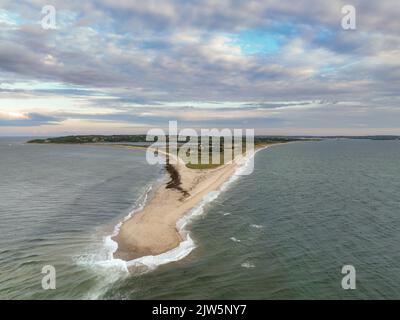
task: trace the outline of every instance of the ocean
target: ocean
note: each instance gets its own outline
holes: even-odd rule
[[[119,222],[143,204],[157,185],[165,178],[164,168],[147,165],[144,151],[100,146],[26,145],[22,138],[0,138],[0,299],[276,299],[333,299],[400,298],[400,201],[398,197],[400,189],[400,141],[344,140],[313,142],[299,142],[275,146],[258,152],[255,157],[255,169],[251,175],[240,177],[227,185],[224,191],[213,195],[213,201],[207,201],[188,228],[196,248],[184,259],[163,265],[144,274],[129,274],[120,262],[110,259],[113,244],[108,240]],[[343,265],[353,265],[356,271],[356,290],[344,290],[341,285]],[[41,284],[44,265],[53,265],[56,270],[56,290],[43,290]]]

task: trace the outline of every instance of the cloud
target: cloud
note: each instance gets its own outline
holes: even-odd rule
[[[335,103],[311,108],[304,101],[321,101],[358,102],[354,110],[367,106],[370,114],[382,104],[388,104],[397,109],[400,80],[400,25],[396,13],[400,11],[399,1],[352,1],[357,11],[357,30],[345,31],[341,28],[341,7],[345,4],[342,0],[324,1],[299,0],[295,3],[275,0],[267,1],[152,1],[53,1],[58,17],[56,30],[43,30],[40,25],[42,1],[5,1],[0,12],[0,23],[5,31],[0,34],[0,90],[7,98],[7,103],[0,101],[0,110],[13,106],[25,114],[55,114],[56,107],[33,104],[29,109],[20,100],[42,97],[58,97],[72,103],[63,109],[67,119],[79,108],[83,108],[82,114],[94,114],[92,121],[117,121],[148,124],[158,124],[177,113],[175,106],[189,101],[194,102],[194,110],[181,110],[178,116],[188,123],[209,123],[236,125],[241,121],[251,126],[292,124],[298,127],[316,125],[300,115],[311,115],[323,124],[327,124],[323,115],[343,111]],[[384,113],[374,118],[381,127],[393,122],[386,115],[393,111],[380,111]],[[197,105],[211,101],[215,105],[206,113]],[[38,119],[31,124],[60,123],[49,119]],[[233,102],[242,109],[221,108]],[[158,115],[151,117],[138,111],[139,106],[147,109],[147,115]],[[30,121],[16,120],[1,120],[18,124]],[[281,113],[275,117],[268,108]],[[276,107],[275,101],[284,102],[280,107]],[[107,120],[100,118],[113,113]],[[295,107],[292,102],[302,102]],[[321,106],[321,113],[315,112]]]
[[[57,117],[42,114],[38,113],[33,113],[23,114],[15,112],[3,113],[5,112],[0,112],[0,126],[17,127],[32,127],[44,125],[55,125],[59,123],[65,119]]]

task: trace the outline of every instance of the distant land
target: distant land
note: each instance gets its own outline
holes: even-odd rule
[[[113,143],[130,142],[135,143],[142,142],[146,142],[146,135],[75,135],[71,136],[55,137],[40,139],[36,139],[28,141],[28,143],[43,143],[66,144],[76,144],[97,143]]]
[[[360,139],[379,140],[400,140],[400,136],[390,135],[378,135],[374,136],[326,136],[322,136],[318,138],[327,139]]]
[[[52,144],[77,144],[100,143],[142,143],[146,144],[153,143],[150,141],[146,141],[146,135],[142,134],[143,135],[74,135],[59,137],[55,137],[36,139],[31,140],[26,143]],[[255,137],[255,143],[272,143],[296,141],[307,140],[336,139],[358,139],[381,140],[400,140],[400,136],[388,135],[364,136],[271,136],[259,135]]]
[[[150,144],[155,141],[146,141],[146,135],[78,135],[74,136],[70,136],[56,137],[36,139],[31,140],[26,143],[52,144],[71,144],[104,143],[133,143]],[[304,140],[304,138],[298,137],[265,136],[255,136],[255,143],[274,143],[295,141]],[[310,137],[305,139],[310,140]],[[168,135],[167,138],[168,141]]]

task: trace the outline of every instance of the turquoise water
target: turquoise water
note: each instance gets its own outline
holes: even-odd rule
[[[252,175],[239,178],[214,201],[206,206],[204,214],[191,225],[191,234],[198,247],[187,257],[180,261],[164,265],[144,275],[130,276],[115,267],[100,266],[96,263],[102,244],[102,238],[120,218],[127,214],[149,183],[160,178],[162,170],[146,165],[143,153],[104,147],[31,146],[16,146],[12,152],[7,143],[0,143],[1,161],[0,204],[0,298],[63,298],[138,299],[156,298],[207,299],[311,299],[316,298],[329,299],[400,298],[400,201],[398,197],[400,189],[400,141],[340,140],[318,142],[303,142],[277,146],[258,152],[255,158],[255,169]],[[43,291],[40,285],[41,278],[40,271],[41,265],[50,262],[57,266],[57,290]],[[344,264],[352,264],[357,270],[357,290],[343,290],[341,269]],[[26,148],[29,158],[17,161],[18,148]]]

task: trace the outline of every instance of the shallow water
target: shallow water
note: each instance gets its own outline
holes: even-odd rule
[[[225,299],[327,298],[400,298],[399,254],[400,238],[400,203],[398,196],[400,189],[400,141],[339,140],[295,143],[277,146],[258,152],[255,158],[255,170],[252,175],[239,178],[213,201],[205,206],[204,212],[189,228],[197,247],[185,259],[161,266],[154,271],[138,276],[127,275],[117,264],[113,268],[95,262],[104,260],[103,236],[134,207],[135,202],[150,183],[161,177],[161,169],[147,166],[142,152],[104,147],[8,145],[9,141],[0,140],[1,173],[0,192],[0,298],[103,298],[108,299],[185,298]],[[57,290],[43,291],[40,286],[41,276],[40,271],[43,264],[55,264],[57,271]],[[341,267],[346,264],[353,264],[357,272],[357,290],[343,290],[341,286]]]
[[[161,167],[148,166],[143,151],[122,149],[104,146],[25,145],[21,139],[6,139],[2,138],[0,145],[0,298],[97,298],[116,279],[126,274],[118,265],[107,266],[108,252],[104,246],[104,237],[112,233],[114,225],[138,205],[149,186],[163,176]],[[53,265],[56,269],[56,290],[42,290],[41,283],[42,277],[41,270],[44,265]]]

